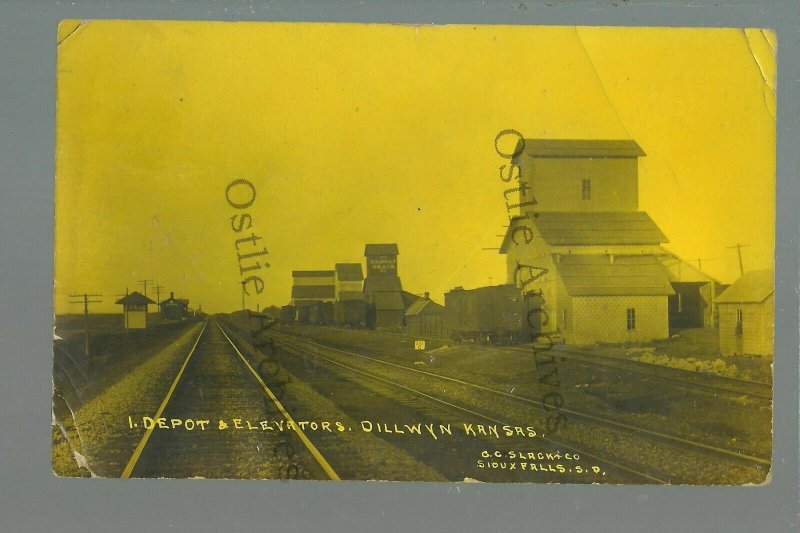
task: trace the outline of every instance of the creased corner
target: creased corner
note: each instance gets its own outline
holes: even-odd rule
[[[76,33],[88,23],[88,21],[79,19],[64,19],[59,22],[57,30],[57,46],[59,46]]]
[[[772,118],[776,118],[776,97],[777,63],[776,59],[777,47],[777,38],[774,30],[747,28],[742,31],[751,55],[758,69],[764,84],[763,90],[765,105]]]

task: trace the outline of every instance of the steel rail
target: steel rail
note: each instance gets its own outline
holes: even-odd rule
[[[561,407],[559,411],[577,418],[588,420],[602,425],[620,429],[640,435],[645,435],[656,440],[667,441],[691,448],[698,448],[716,454],[743,461],[767,466],[771,465],[771,460],[744,454],[723,448],[651,430],[566,408]],[[533,405],[540,410],[545,410],[543,402],[529,398],[515,395],[486,386],[399,364],[386,361],[322,344],[282,332],[278,332],[278,334],[303,342],[327,349],[406,371],[420,374],[447,381],[471,388],[499,395],[516,401]]]

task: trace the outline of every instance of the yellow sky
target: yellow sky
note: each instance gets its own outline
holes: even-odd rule
[[[240,307],[240,276],[229,217],[238,213],[225,201],[225,188],[234,179],[247,179],[257,187],[257,199],[248,212],[270,253],[264,293],[247,301],[250,306],[288,303],[293,269],[330,269],[335,262],[361,262],[365,242],[398,242],[399,271],[405,289],[438,297],[457,284],[471,287],[504,281],[504,257],[481,248],[498,247],[506,214],[493,139],[501,129],[514,128],[531,138],[634,138],[648,155],[640,160],[640,204],[671,240],[667,247],[688,259],[703,258],[704,269],[728,283],[739,275],[735,251],[725,247],[742,242],[746,270],[772,267],[774,247],[775,137],[774,34],[757,30],[584,28],[512,26],[426,26],[347,24],[93,21],[81,24],[64,22],[59,30],[57,92],[56,217],[56,313],[82,310],[68,304],[68,293],[95,292],[105,295],[96,311],[116,311],[113,301],[127,289],[141,290],[136,280],[150,279],[212,312]]]

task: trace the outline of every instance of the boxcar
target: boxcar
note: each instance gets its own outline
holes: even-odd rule
[[[289,325],[293,324],[295,319],[295,314],[296,310],[294,306],[290,305],[286,305],[281,308],[279,319],[279,323]]]
[[[311,324],[311,315],[312,307],[307,305],[297,306],[296,309],[295,322],[299,324]]]
[[[484,287],[468,290],[458,287],[445,294],[445,312],[444,324],[446,329],[457,343],[466,340],[487,344],[493,343],[502,344],[525,342],[531,339],[532,328],[527,324],[527,315],[530,304],[522,297],[520,289],[511,284]]]
[[[365,328],[367,320],[367,303],[363,300],[346,300],[334,302],[334,321],[336,325],[340,327],[359,328]]]
[[[310,319],[310,323],[317,325],[331,325],[334,321],[334,311],[332,302],[318,302],[311,306]]]

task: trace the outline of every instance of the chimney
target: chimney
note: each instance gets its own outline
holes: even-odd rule
[[[170,292],[170,299],[174,299],[174,292]]]
[[[424,298],[425,300],[429,300],[430,299],[429,296],[429,292],[425,292],[424,294]]]

